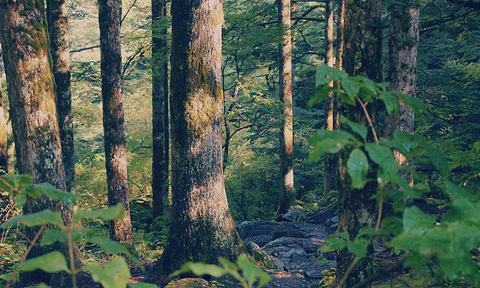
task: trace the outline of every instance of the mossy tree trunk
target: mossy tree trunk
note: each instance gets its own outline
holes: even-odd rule
[[[344,49],[342,57],[343,68],[349,75],[362,75],[378,82],[383,80],[381,25],[381,0],[346,0],[345,5],[344,40]],[[339,156],[339,169],[340,177],[338,205],[339,221],[339,232],[348,232],[350,239],[354,240],[360,228],[365,227],[371,227],[375,225],[376,215],[375,201],[371,197],[377,193],[377,182],[371,181],[362,189],[352,189],[351,180],[347,171],[347,163],[349,151],[342,151]],[[368,248],[369,255],[358,262],[346,279],[345,287],[351,287],[358,283],[362,278],[367,277],[373,272],[373,263],[372,258],[373,248],[371,244]],[[337,280],[342,279],[356,256],[344,249],[337,253]],[[358,105],[354,107],[341,108],[340,113],[350,119],[368,126],[367,121],[361,106]],[[381,112],[381,107],[373,107],[369,106],[370,115],[374,120]],[[342,129],[348,130],[345,124]],[[369,129],[369,137],[373,139]]]
[[[278,214],[285,214],[290,206],[294,203],[295,197],[293,162],[293,117],[292,80],[292,61],[291,24],[291,7],[290,0],[278,0],[278,22],[284,30],[282,40],[279,46],[279,92],[280,100],[283,104],[279,143],[280,167],[281,179]]]
[[[159,270],[166,272],[174,271],[187,261],[210,263],[217,263],[219,255],[234,261],[245,248],[235,229],[228,205],[225,190],[222,165],[222,147],[221,124],[223,105],[223,96],[221,78],[222,38],[223,9],[221,0],[177,0],[172,2],[172,62],[170,108],[172,136],[171,140],[172,156],[172,221],[165,250],[159,261]]]
[[[11,118],[16,151],[18,173],[32,175],[37,183],[47,182],[59,189],[66,190],[65,178],[55,98],[55,83],[52,71],[47,28],[46,24],[44,2],[36,0],[21,0],[13,1],[1,0],[0,5],[0,38],[3,50],[3,56],[7,79]],[[45,197],[40,197],[34,201],[30,199],[24,207],[24,213],[33,213],[49,208],[53,208],[57,204],[50,201]],[[35,246],[28,257],[36,257],[44,252],[43,246]],[[59,210],[68,220],[69,212],[67,205],[61,205]],[[37,229],[27,229],[27,235],[31,240]],[[38,273],[37,277],[47,281],[45,273]]]
[[[7,125],[4,113],[4,100],[3,95],[1,89],[1,82],[0,84],[0,174],[7,174],[8,168],[8,148],[7,144],[8,140],[7,131]],[[0,78],[2,74],[1,68],[0,71]]]
[[[129,242],[133,239],[130,214],[126,149],[126,144],[124,126],[124,116],[122,86],[122,73],[120,32],[121,20],[121,0],[99,0],[99,19],[101,54],[102,96],[103,110],[104,142],[107,177],[108,195],[109,206],[113,206],[122,202],[125,212],[123,220],[114,220],[110,225],[110,235],[112,239],[119,241],[124,241]]]
[[[333,0],[325,0],[325,17],[326,21],[325,28],[325,64],[333,68],[335,64],[334,49],[334,34]],[[338,161],[336,155],[330,154],[326,154],[324,157],[324,195],[328,194],[331,190],[337,190],[336,184],[337,166]],[[324,104],[325,128],[326,129],[331,131],[336,128],[337,117],[336,104],[336,99],[335,94],[331,92],[325,100]],[[329,84],[333,86],[334,82]]]
[[[411,5],[400,3],[392,3],[388,6],[388,10],[390,18],[390,37],[388,40],[388,73],[387,75],[391,90],[399,91],[410,96],[416,97],[416,76],[417,56],[419,37],[419,9],[411,6],[418,5],[415,0]],[[397,129],[403,131],[414,134],[414,112],[402,101],[400,101],[400,113],[387,116],[386,136],[392,136]],[[401,165],[408,165],[407,158],[395,150],[396,161]],[[403,176],[410,180],[412,177],[410,173],[406,171],[402,171]]]
[[[161,216],[165,214],[166,210],[166,206],[169,189],[168,183],[169,177],[169,127],[168,104],[168,67],[167,38],[168,36],[166,22],[166,0],[152,0],[152,98],[153,113],[152,117],[153,131],[152,130],[153,146],[152,176],[152,193],[153,203],[152,208],[153,217]]]
[[[66,191],[72,191],[74,185],[75,175],[74,149],[73,134],[73,117],[71,109],[70,76],[70,56],[69,41],[68,18],[68,8],[66,0],[47,0],[47,16],[50,39],[50,45],[53,63],[53,72],[56,84],[57,108],[59,126],[66,180]]]

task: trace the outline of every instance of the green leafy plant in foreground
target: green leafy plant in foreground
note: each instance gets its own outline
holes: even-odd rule
[[[22,271],[26,272],[40,269],[48,273],[54,273],[65,272],[71,275],[73,287],[77,288],[76,274],[84,270],[90,273],[94,281],[100,283],[103,287],[110,288],[126,287],[130,274],[129,267],[124,258],[116,256],[105,263],[94,263],[76,268],[74,248],[75,242],[83,239],[96,244],[106,253],[126,256],[134,263],[143,269],[141,263],[131,255],[128,249],[119,243],[112,240],[94,236],[91,229],[77,229],[78,224],[87,219],[99,219],[108,221],[123,218],[124,207],[120,204],[101,210],[72,212],[71,221],[64,221],[61,212],[47,209],[36,213],[17,216],[0,225],[1,230],[21,223],[29,227],[41,226],[33,239],[29,241],[28,248],[13,272],[8,275],[1,275],[1,279],[7,280],[5,287],[8,288],[15,279],[18,272]],[[33,177],[26,175],[8,175],[0,177],[0,189],[9,193],[14,197],[17,205],[21,208],[26,202],[28,197],[35,199],[43,195],[58,203],[57,207],[64,203],[72,207],[76,204],[76,195],[56,189],[48,183],[34,184]],[[53,251],[31,259],[26,260],[28,254],[37,241],[42,246],[51,245],[58,242],[67,244],[69,262],[68,264],[65,255],[58,251]],[[156,287],[156,285],[139,283],[140,287]],[[41,287],[50,287],[43,283]],[[39,242],[40,235],[44,234]]]
[[[425,275],[429,275],[427,285],[464,285],[458,283],[467,283],[476,287],[480,284],[479,266],[474,260],[471,253],[480,246],[480,205],[474,201],[474,194],[449,181],[449,164],[444,154],[425,138],[397,130],[391,139],[379,139],[368,110],[367,105],[380,101],[389,113],[398,113],[400,109],[399,100],[403,101],[416,113],[420,113],[424,108],[423,103],[418,99],[396,92],[387,91],[387,83],[376,83],[364,77],[357,76],[353,77],[349,76],[343,71],[325,66],[318,68],[316,81],[318,91],[310,101],[310,106],[320,103],[330,92],[335,92],[341,105],[350,106],[360,105],[368,121],[368,126],[341,115],[339,120],[347,130],[319,130],[310,142],[314,149],[310,155],[310,161],[318,161],[326,153],[336,153],[348,148],[350,152],[347,165],[352,187],[356,189],[363,189],[367,182],[375,181],[379,184],[376,198],[379,209],[375,228],[362,228],[354,240],[345,232],[339,233],[328,238],[321,251],[332,251],[338,249],[347,249],[357,257],[349,267],[354,267],[359,259],[367,256],[367,245],[380,238],[394,250],[403,250],[403,256],[398,262],[359,283],[356,287],[362,287],[371,283],[378,278],[393,271],[408,268]],[[398,151],[408,159],[424,159],[432,164],[442,179],[442,192],[450,199],[448,212],[443,215],[431,215],[424,212],[418,207],[411,204],[413,199],[424,199],[431,189],[422,178],[411,168],[397,164],[394,151]],[[382,216],[382,207],[387,198],[392,203],[395,215]],[[398,172],[406,170],[413,175],[415,182],[413,186]],[[348,271],[343,279],[339,279],[337,287],[341,287],[348,276]],[[331,81],[338,81],[340,88],[328,86]],[[373,140],[367,136],[370,129]],[[366,175],[376,175],[370,178]]]
[[[252,288],[258,281],[258,288],[262,287],[266,284],[271,281],[271,277],[253,262],[249,258],[246,254],[241,254],[237,260],[236,264],[220,256],[219,261],[222,266],[212,265],[214,264],[195,263],[189,262],[183,265],[182,268],[173,273],[168,277],[173,277],[190,272],[198,276],[206,275],[210,275],[214,277],[219,278],[225,275],[230,275],[238,281],[239,281],[243,288]]]

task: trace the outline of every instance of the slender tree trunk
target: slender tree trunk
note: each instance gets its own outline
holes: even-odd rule
[[[419,34],[419,9],[396,3],[391,3],[388,8],[390,19],[390,37],[388,43],[388,80],[392,89],[414,97],[416,96],[416,69]],[[400,113],[389,115],[387,119],[386,132],[386,136],[392,136],[397,129],[413,134],[414,132],[414,113],[402,100],[400,103]],[[395,152],[396,159],[400,165],[407,164],[407,158],[396,150]],[[402,171],[403,175],[411,181],[412,175],[406,171]]]
[[[188,261],[208,263],[217,263],[219,255],[234,261],[243,250],[243,244],[235,229],[228,205],[225,190],[222,165],[222,151],[221,122],[223,106],[223,96],[221,80],[222,31],[223,15],[222,2],[218,0],[177,0],[172,2],[172,64],[170,108],[172,136],[172,221],[165,250],[159,262],[161,271],[172,272]]]
[[[325,14],[326,18],[325,31],[325,64],[333,68],[335,63],[334,52],[334,39],[333,26],[334,22],[333,11],[333,0],[326,0],[325,5]],[[324,157],[324,195],[328,194],[331,190],[337,190],[336,183],[337,159],[336,155],[326,154]],[[330,92],[324,103],[325,129],[332,131],[336,125],[336,100],[335,93]],[[333,86],[334,82],[329,84]]]
[[[106,164],[109,206],[112,206],[120,203],[124,204],[125,212],[123,220],[117,220],[111,222],[110,229],[110,237],[115,240],[128,242],[132,240],[132,230],[130,216],[127,165],[124,125],[122,82],[121,75],[122,71],[120,34],[121,4],[121,0],[99,0],[99,20],[101,52],[101,65],[103,112],[104,140]]]
[[[153,205],[152,209],[153,217],[164,215],[165,213],[168,194],[169,158],[169,138],[168,97],[168,61],[166,49],[167,47],[167,28],[165,24],[166,14],[166,0],[152,0],[152,96],[153,116],[152,114],[153,126],[153,152],[152,175],[152,191]]]
[[[8,140],[7,131],[7,123],[4,114],[4,100],[1,88],[1,82],[0,84],[0,175],[3,174],[7,174],[8,170],[8,148],[7,144]],[[0,68],[0,79],[2,74],[2,70]]]
[[[381,25],[381,0],[346,0],[345,13],[343,65],[346,72],[352,75],[361,75],[366,76],[375,81],[379,82],[383,80]],[[371,181],[362,190],[351,188],[351,180],[347,172],[347,163],[349,151],[342,151],[339,156],[339,167],[340,179],[338,204],[339,220],[339,232],[348,232],[351,241],[355,239],[360,228],[365,227],[373,227],[376,217],[375,201],[371,197],[377,193],[377,182]],[[346,280],[345,287],[351,287],[359,282],[363,277],[367,277],[373,273],[373,263],[372,258],[367,256],[358,262]],[[337,280],[343,279],[348,269],[356,257],[345,249],[338,252],[337,259]],[[355,108],[341,109],[340,113],[350,119],[367,125],[367,120],[361,108],[358,104]],[[368,108],[374,119],[381,113],[381,106]],[[373,256],[373,248],[371,244],[368,248],[369,255]],[[348,130],[348,126],[341,129]]]
[[[279,23],[285,30],[283,36],[283,40],[280,44],[279,49],[279,89],[280,99],[284,106],[282,112],[283,121],[280,130],[280,137],[279,146],[281,182],[280,189],[278,214],[285,214],[289,207],[294,203],[295,197],[293,165],[293,111],[292,88],[292,54],[291,33],[290,26],[291,22],[290,17],[290,0],[278,0],[278,18]]]
[[[48,35],[43,1],[27,0],[20,0],[14,1],[0,0],[0,38],[3,50],[3,56],[6,72],[10,105],[10,116],[12,120],[13,133],[16,145],[17,167],[19,173],[32,175],[37,183],[47,182],[59,189],[65,190],[66,186],[55,98],[55,84],[50,59]],[[24,207],[24,213],[33,213],[49,208],[53,209],[56,204],[44,197],[40,197],[34,201],[29,199]],[[44,248],[36,245],[28,257],[35,257],[45,252]],[[67,205],[60,205],[60,211],[68,220],[69,212]],[[39,280],[49,281],[44,273],[35,273]],[[32,238],[37,229],[27,229],[27,236]]]
[[[66,180],[66,191],[72,191],[74,186],[75,172],[74,152],[73,131],[73,117],[71,109],[70,76],[70,60],[69,41],[68,18],[68,9],[66,0],[48,0],[47,5],[47,16],[50,39],[50,45],[53,63],[53,72],[56,84],[57,108],[59,126]]]

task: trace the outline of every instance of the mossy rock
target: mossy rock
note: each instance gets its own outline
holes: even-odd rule
[[[185,278],[183,279],[178,280],[170,282],[164,287],[166,288],[216,288],[216,286],[203,279],[199,278]]]
[[[252,242],[246,242],[245,245],[248,252],[254,259],[255,261],[267,269],[283,270],[284,268],[284,264],[278,259],[264,252],[256,243]]]

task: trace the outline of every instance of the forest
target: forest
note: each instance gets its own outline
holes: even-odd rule
[[[0,0],[0,287],[149,287],[480,287],[480,125],[478,107],[480,103],[480,2],[469,0],[51,0]]]

